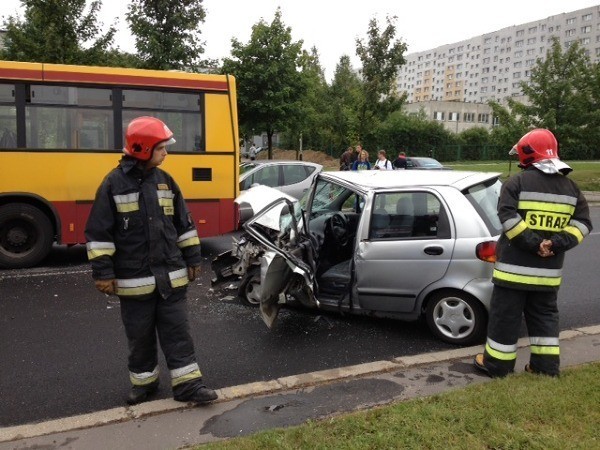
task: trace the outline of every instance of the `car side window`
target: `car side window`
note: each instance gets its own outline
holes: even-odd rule
[[[299,183],[303,181],[307,178],[307,172],[305,166],[298,164],[293,165],[283,165],[283,186]]]
[[[450,238],[450,228],[447,215],[443,206],[439,200],[434,194],[427,192],[401,192],[397,193],[386,193],[376,194],[372,210],[369,235],[370,239],[392,239],[417,238],[430,239],[434,238],[441,239]]]
[[[257,171],[253,176],[253,183],[257,183],[263,185],[271,187],[275,187],[279,186],[279,166],[266,166]]]

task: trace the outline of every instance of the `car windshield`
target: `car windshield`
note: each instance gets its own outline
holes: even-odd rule
[[[311,210],[312,217],[332,212],[344,210],[346,211],[359,210],[363,202],[357,202],[353,191],[345,187],[323,179],[319,179],[316,187]]]
[[[502,229],[500,220],[497,213],[497,207],[500,194],[501,184],[500,180],[496,179],[492,179],[480,184],[467,188],[463,193],[482,218],[492,235],[497,235],[501,233]]]
[[[240,164],[240,175],[241,175],[251,170],[256,167],[256,164],[245,162]]]
[[[438,160],[427,158],[420,158],[415,160],[416,166],[423,167],[442,167],[442,164],[437,161]]]

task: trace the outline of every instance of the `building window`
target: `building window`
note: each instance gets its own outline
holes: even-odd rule
[[[535,27],[531,27],[528,29],[528,33],[531,34],[536,33],[537,31],[537,26],[533,26]]]
[[[527,43],[528,45],[535,44],[536,42],[536,38],[534,37],[532,38],[528,38]]]
[[[455,122],[457,122],[459,118],[459,113],[457,112],[449,112],[448,117],[448,121]],[[461,92],[456,93],[455,91],[455,95],[459,95],[460,93]]]
[[[523,51],[521,50],[519,50],[515,52],[514,56],[517,57],[522,57],[523,55]]]
[[[522,62],[520,61],[516,62],[515,62],[513,66],[515,67],[513,68],[520,68],[522,66]]]
[[[582,16],[582,21],[588,21],[592,20],[592,14],[590,13],[588,14],[586,14]]]
[[[521,76],[521,72],[514,72],[513,74],[513,78],[516,79],[520,78]]]
[[[584,38],[581,38],[580,41],[582,45],[585,45],[590,44],[590,38],[588,37]]]
[[[516,36],[519,37],[523,36],[524,34],[524,30],[519,30],[516,32]]]
[[[437,111],[433,113],[433,118],[434,120],[443,121],[444,119],[444,112],[441,112]]]
[[[463,116],[463,121],[466,122],[474,122],[475,116],[475,114],[473,113],[464,113]]]
[[[583,26],[585,27],[581,27],[581,33],[583,34],[587,34],[591,32],[592,27],[590,26]]]
[[[575,35],[575,31],[577,30],[574,29],[569,29],[565,31],[565,34],[567,37]]]
[[[574,24],[576,20],[576,18],[574,17],[567,19],[566,23],[568,24],[566,25]]]
[[[482,113],[478,114],[478,122],[481,123],[488,123],[489,121],[489,114],[485,113]]]
[[[516,47],[521,47],[523,46],[523,42],[525,41],[521,40],[518,40],[520,41],[516,41],[515,44]]]

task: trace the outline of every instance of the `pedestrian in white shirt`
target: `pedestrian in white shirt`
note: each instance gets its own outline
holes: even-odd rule
[[[376,170],[393,170],[393,166],[386,156],[386,151],[384,150],[379,150],[378,153],[377,158],[378,158],[374,166],[375,171]]]

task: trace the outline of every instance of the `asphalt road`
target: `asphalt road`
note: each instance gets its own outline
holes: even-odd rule
[[[94,290],[83,246],[69,248],[57,247],[43,266],[33,269],[0,272],[0,427],[39,421],[121,406],[129,386],[127,367],[127,344],[121,322],[118,303]],[[263,324],[256,309],[241,305],[235,297],[235,291],[228,289],[213,290],[210,285],[209,258],[206,257],[204,275],[192,284],[188,292],[190,324],[205,382],[211,387],[218,388],[294,374],[451,348],[432,337],[424,323],[406,323],[389,320],[343,316],[303,310],[281,311],[277,328],[270,332]],[[586,241],[567,256],[565,275],[560,293],[561,329],[600,323],[600,282],[597,268],[600,250],[600,234],[597,230]],[[170,397],[167,367],[161,359],[162,385],[157,398]],[[600,229],[600,207],[592,208],[593,221]]]

